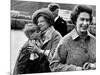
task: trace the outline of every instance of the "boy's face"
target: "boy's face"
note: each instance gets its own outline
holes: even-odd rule
[[[39,40],[40,38],[40,36],[41,32],[38,32],[36,31],[30,35],[30,39],[33,40]]]
[[[37,26],[33,24],[29,23],[30,24],[25,25],[24,32],[26,36],[26,37],[30,39],[30,36],[37,30]]]
[[[27,38],[31,39],[31,35],[36,31],[34,30],[28,30],[26,31],[25,32],[25,33],[27,37]]]
[[[40,33],[40,28],[38,26],[31,24],[29,24],[25,26],[24,32],[26,36],[28,39],[33,40],[38,39],[38,38],[40,34],[39,31]]]
[[[28,39],[29,38],[31,40],[35,40],[40,38],[40,33],[42,32],[38,32],[38,29],[37,31],[38,28],[30,28],[29,30],[25,31],[25,33]]]

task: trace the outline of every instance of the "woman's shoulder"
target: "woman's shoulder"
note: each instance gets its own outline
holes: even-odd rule
[[[52,34],[53,37],[57,37],[62,38],[61,34],[56,30],[54,30]]]
[[[90,38],[90,39],[95,40],[96,40],[96,38],[93,34],[92,35],[89,31],[88,34]]]
[[[69,40],[72,40],[71,35],[71,33],[66,34],[63,38],[62,36],[62,39],[59,41],[63,44],[67,44],[71,41]]]

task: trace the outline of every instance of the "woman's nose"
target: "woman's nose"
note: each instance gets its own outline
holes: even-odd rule
[[[85,19],[83,22],[84,25],[87,25],[87,21]]]
[[[42,23],[38,23],[38,26],[42,25],[40,24]]]

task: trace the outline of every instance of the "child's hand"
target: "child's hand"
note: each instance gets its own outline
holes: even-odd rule
[[[39,48],[35,43],[35,40],[30,40],[29,45],[27,48],[27,50],[28,50],[32,53],[39,53],[37,54],[42,53],[45,52]]]
[[[27,46],[27,50],[29,50],[32,54],[33,50],[33,46],[35,45],[35,40],[29,40],[29,45]]]
[[[39,52],[40,48],[38,48],[35,44],[32,46],[28,46],[27,49],[28,50],[32,53],[41,53]]]

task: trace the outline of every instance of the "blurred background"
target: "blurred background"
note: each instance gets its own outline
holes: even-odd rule
[[[47,4],[51,4],[48,2],[44,2],[28,1],[23,1],[11,0],[11,9],[10,14],[11,20],[10,18],[11,22],[10,20],[11,24],[11,64],[10,62],[11,66],[11,74],[13,71],[13,67],[14,69],[15,62],[18,56],[19,51],[23,45],[26,41],[27,39],[23,32],[24,25],[28,23],[31,23],[31,17],[32,13],[38,9],[43,8],[45,8],[49,5]],[[75,5],[78,5],[76,4],[70,4],[58,3],[60,6],[59,16],[60,16],[68,23],[67,25],[67,29],[69,33],[74,27],[74,26],[71,21],[70,18],[71,11],[72,11]],[[93,14],[93,19],[92,23],[89,28],[90,33],[92,33],[95,37],[96,35],[96,6],[92,5],[90,5],[94,11]]]

